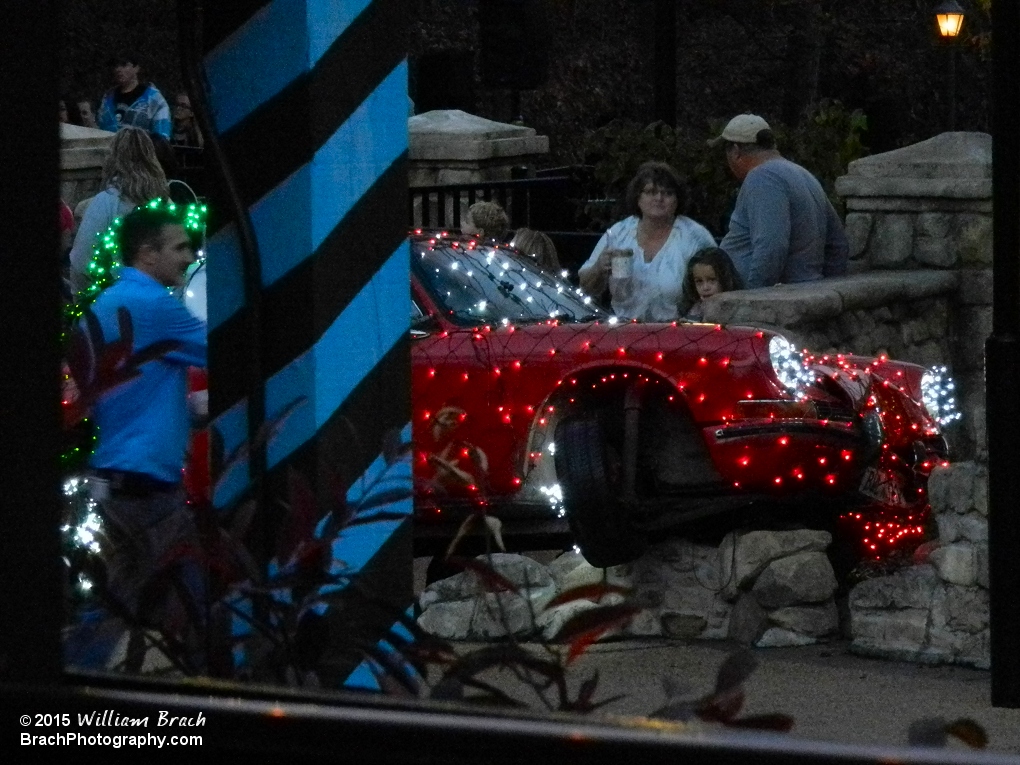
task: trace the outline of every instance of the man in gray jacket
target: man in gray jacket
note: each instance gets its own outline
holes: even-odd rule
[[[818,180],[806,169],[784,158],[775,147],[775,138],[767,122],[758,115],[744,114],[733,117],[719,136],[709,141],[710,145],[724,145],[727,162],[732,173],[742,182],[727,233],[720,245],[730,256],[748,288],[770,286],[780,283],[804,282],[844,274],[847,268],[848,244],[841,222]]]

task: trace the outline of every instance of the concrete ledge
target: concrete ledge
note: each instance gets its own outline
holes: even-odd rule
[[[913,270],[909,271],[871,271],[859,274],[810,282],[723,293],[705,303],[705,321],[721,323],[743,323],[752,322],[783,326],[805,322],[832,319],[846,312],[947,295],[956,292],[959,282],[959,273],[952,271]]]
[[[842,197],[934,197],[945,199],[988,199],[991,195],[991,179],[947,179],[901,178],[891,177],[881,178],[842,176],[836,180],[835,191]]]
[[[408,121],[409,141],[409,159],[414,160],[449,160],[472,161],[546,154],[550,148],[548,136],[539,136],[534,128],[497,122],[456,110],[435,110],[411,117]]]

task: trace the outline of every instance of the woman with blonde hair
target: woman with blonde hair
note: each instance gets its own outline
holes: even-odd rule
[[[119,217],[154,198],[164,198],[169,196],[167,179],[157,159],[153,143],[146,131],[131,127],[122,127],[111,141],[110,153],[104,164],[102,179],[103,190],[90,201],[85,210],[70,253],[70,282],[74,295],[89,285],[88,270],[97,236],[101,234]]]
[[[545,270],[552,272],[558,272],[561,268],[555,245],[550,237],[543,232],[527,228],[520,228],[515,234],[509,245],[522,253],[534,259],[539,266]]]

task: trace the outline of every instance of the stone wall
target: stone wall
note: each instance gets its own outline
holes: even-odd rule
[[[879,272],[890,269],[940,269],[958,274],[959,286],[953,298],[951,353],[946,359],[961,391],[961,409],[965,415],[962,427],[964,437],[955,458],[986,460],[984,375],[983,364],[984,343],[991,331],[992,273],[992,249],[991,136],[985,133],[957,132],[945,133],[901,149],[864,158],[851,163],[847,175],[837,180],[836,191],[846,200],[846,225],[853,271]]]
[[[508,636],[554,640],[566,623],[580,614],[603,606],[629,603],[638,609],[631,619],[607,633],[605,637],[664,637],[682,639],[733,639],[743,644],[770,647],[812,644],[839,634],[839,619],[834,597],[838,584],[825,552],[832,536],[821,530],[731,532],[719,545],[697,544],[678,538],[652,545],[638,561],[603,571],[589,565],[579,553],[565,552],[545,566],[526,556],[500,553],[477,558],[516,585],[516,592],[489,592],[476,574],[467,571],[429,585],[418,598],[419,624],[426,632],[451,640],[496,640]],[[553,600],[580,587],[585,596]],[[609,590],[597,597],[590,589],[607,584]]]
[[[985,428],[984,348],[992,323],[992,255],[991,136],[981,133],[946,133],[906,148],[856,161],[835,187],[848,203],[846,224],[854,269],[879,273],[884,269],[941,269],[958,275],[958,287],[951,302],[950,356],[964,419],[958,430],[963,437],[952,442],[954,464],[934,471],[928,484],[931,507],[939,538],[919,548],[918,564],[890,576],[867,580],[853,589],[848,599],[854,652],[928,662],[989,666],[989,630],[987,495],[987,447]]]
[[[61,157],[60,193],[62,199],[73,209],[79,201],[95,195],[99,190],[102,174],[102,167],[109,152],[109,145],[115,134],[105,131],[68,124],[61,124]]]
[[[819,353],[835,351],[863,355],[888,354],[894,358],[924,365],[953,362],[952,334],[955,315],[955,300],[959,279],[957,273],[932,271],[889,271],[866,273],[801,284],[794,284],[721,294],[705,304],[705,321],[727,324],[748,324],[780,330],[797,345]]]
[[[989,668],[989,606],[987,469],[971,461],[935,469],[930,479],[929,490],[933,515],[938,527],[938,541],[923,545],[915,556],[919,563],[894,574],[864,581],[850,592],[849,602],[852,639],[851,650],[859,654],[929,663],[953,663]]]

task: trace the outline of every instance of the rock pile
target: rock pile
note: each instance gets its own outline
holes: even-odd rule
[[[486,562],[518,587],[519,593],[487,593],[475,573],[465,572],[432,584],[419,596],[419,624],[430,633],[451,640],[491,640],[511,634],[523,639],[539,634],[550,640],[568,619],[583,611],[631,599],[643,609],[628,625],[610,635],[735,640],[764,647],[809,644],[836,633],[839,625],[833,596],[838,584],[824,551],[832,540],[827,532],[798,530],[733,532],[717,546],[696,544],[688,540],[672,539],[653,546],[635,563],[605,570],[593,568],[578,553],[566,552],[546,566],[522,555],[495,554]],[[607,584],[628,589],[631,594],[608,593],[599,603],[585,598],[546,609],[556,595],[577,587],[602,582],[605,574]]]
[[[928,480],[932,511],[939,528],[939,542],[922,548],[921,562],[894,575],[866,580],[851,590],[849,602],[853,640],[850,649],[859,654],[931,663],[953,663],[984,668],[990,667],[988,622],[989,616],[987,522],[987,470],[975,463],[967,462],[936,469]]]

